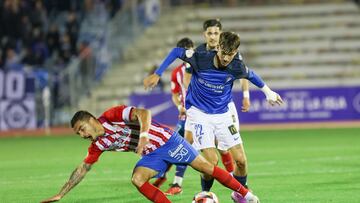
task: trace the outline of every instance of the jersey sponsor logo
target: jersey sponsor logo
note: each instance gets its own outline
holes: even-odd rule
[[[215,92],[221,92],[219,93],[223,92],[223,90],[225,86],[223,85],[216,85],[209,83],[201,78],[198,78],[198,82],[203,85],[207,87],[212,89]]]
[[[174,151],[170,150],[168,152],[169,155],[173,158],[179,161],[183,160],[184,157],[188,155],[188,150],[182,145],[184,144],[179,144],[177,148]]]
[[[233,135],[237,134],[237,130],[235,126],[233,125],[232,125],[228,127],[229,130],[232,135]]]

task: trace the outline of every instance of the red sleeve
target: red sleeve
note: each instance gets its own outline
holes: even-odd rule
[[[131,107],[124,105],[120,105],[122,106],[117,106],[109,109],[105,112],[103,113],[102,117],[103,117],[107,120],[111,122],[117,122],[130,121],[132,111],[133,107]]]
[[[171,92],[174,94],[179,93],[181,90],[181,88],[177,79],[177,77],[178,67],[176,68],[172,71],[171,80]]]
[[[85,159],[84,158],[84,162],[88,164],[92,164],[96,162],[99,158],[103,151],[102,151],[97,147],[95,143],[93,143],[89,146],[88,151],[88,153]]]

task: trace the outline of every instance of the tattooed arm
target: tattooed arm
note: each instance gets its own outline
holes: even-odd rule
[[[42,201],[41,203],[45,203],[58,201],[74,187],[84,178],[86,174],[91,168],[91,164],[86,164],[88,163],[83,162],[74,170],[69,179],[62,188],[58,194],[48,199]]]

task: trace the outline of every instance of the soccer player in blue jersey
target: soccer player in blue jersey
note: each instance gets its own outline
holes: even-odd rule
[[[216,163],[217,157],[215,143],[215,139],[217,142],[217,147],[222,150],[229,150],[236,162],[241,160],[240,154],[244,154],[242,150],[240,135],[236,127],[234,126],[228,106],[232,99],[231,93],[234,81],[243,78],[247,79],[262,90],[271,105],[282,104],[283,102],[279,94],[271,90],[257,74],[246,66],[242,61],[235,57],[237,54],[240,43],[240,36],[232,32],[221,32],[217,51],[202,52],[198,52],[181,48],[174,48],[155,72],[143,80],[145,89],[154,87],[157,83],[164,70],[178,57],[191,65],[192,71],[192,76],[186,97],[186,102],[185,104],[187,111],[186,129],[191,129],[194,139],[194,147],[202,152],[205,157],[212,163]],[[237,164],[233,176],[240,182],[244,182],[241,174],[241,170]]]
[[[217,19],[210,19],[203,22],[203,34],[206,42],[198,46],[195,50],[198,51],[209,51],[216,50],[218,46],[220,35],[222,31],[222,26],[221,22]],[[236,162],[240,170],[242,184],[247,187],[247,160],[242,140],[240,144],[243,149],[239,151],[242,153],[238,155],[239,157]],[[242,107],[242,112],[247,112],[250,107],[249,81],[245,79],[240,80],[242,87],[243,94]],[[219,150],[223,164],[229,172],[233,172],[233,160],[231,154],[227,151]],[[230,111],[234,120],[234,124],[240,134],[240,125],[238,115],[235,104],[232,100],[228,105]],[[202,177],[201,181],[202,181],[203,191],[209,191],[212,186],[214,179],[212,178],[208,180]],[[234,58],[238,59],[242,61],[242,57],[240,53],[237,53]],[[232,199],[236,199],[235,195],[234,193]],[[241,135],[240,138],[241,141]]]

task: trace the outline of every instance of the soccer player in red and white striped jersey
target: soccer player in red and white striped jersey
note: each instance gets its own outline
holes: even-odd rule
[[[82,163],[76,168],[58,194],[41,202],[45,203],[58,201],[82,180],[95,162],[97,162],[101,154],[105,151],[133,151],[143,156],[135,166],[132,176],[132,182],[140,192],[147,198],[153,202],[160,203],[168,203],[171,201],[158,188],[149,183],[150,178],[162,176],[165,172],[169,163],[174,164],[182,164],[189,165],[198,171],[212,176],[221,183],[234,191],[238,192],[246,198],[248,202],[258,202],[258,198],[250,192],[226,171],[215,166],[209,162],[196,151],[193,147],[174,131],[163,125],[151,120],[151,111],[123,105],[109,109],[98,118],[86,111],[78,111],[73,117],[71,121],[71,125],[74,131],[83,138],[91,140],[90,146],[88,150],[88,154]]]

